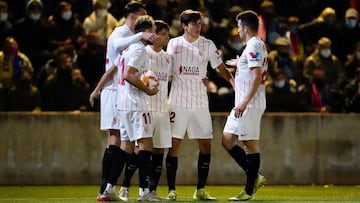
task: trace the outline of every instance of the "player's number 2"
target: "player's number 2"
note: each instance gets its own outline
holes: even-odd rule
[[[170,122],[173,123],[175,122],[175,114],[176,116],[175,112],[170,112]]]

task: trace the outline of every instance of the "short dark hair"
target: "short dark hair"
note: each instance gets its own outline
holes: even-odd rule
[[[142,15],[144,16],[140,16],[136,19],[134,27],[135,33],[142,32],[146,30],[147,29],[152,29],[155,25],[155,23],[152,17],[148,15]]]
[[[188,9],[188,10],[183,11],[180,16],[180,22],[185,24],[186,25],[190,22],[195,22],[201,19],[201,13],[198,11],[196,11]]]
[[[241,12],[236,16],[236,20],[239,21],[240,19],[243,26],[247,26],[253,31],[257,31],[259,26],[259,22],[258,17],[256,12],[250,10],[246,10],[246,11]]]
[[[125,18],[129,16],[132,12],[133,13],[140,11],[142,9],[146,9],[145,4],[140,3],[138,2],[132,1],[128,3],[124,8],[124,14]]]
[[[156,28],[155,32],[158,33],[163,29],[166,29],[168,31],[170,30],[169,26],[165,21],[161,20],[155,20],[155,24]]]

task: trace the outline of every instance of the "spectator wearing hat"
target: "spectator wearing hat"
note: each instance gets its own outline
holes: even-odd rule
[[[269,64],[268,69],[268,73],[270,77],[270,78],[274,78],[276,75],[280,70],[284,72],[286,74],[287,78],[291,79],[299,83],[302,81],[302,60],[300,60],[296,57],[291,55],[290,52],[290,44],[288,39],[284,37],[280,37],[275,40],[274,44],[275,48],[275,49],[269,52],[268,59]]]
[[[352,54],[354,46],[356,42],[360,41],[360,30],[358,18],[358,13],[354,8],[350,8],[346,10],[346,11],[344,20],[340,23],[341,32],[338,33],[340,37],[340,42],[339,44],[341,48],[341,52],[339,52],[338,56],[342,64],[345,62],[346,58],[347,55]]]
[[[48,37],[45,20],[46,20],[43,16],[43,4],[41,0],[29,0],[26,6],[26,15],[14,23],[14,36],[18,42],[18,43],[21,48],[22,52],[28,56],[34,68],[34,75],[36,75],[40,69],[50,57],[50,52],[48,48],[49,44],[47,38]]]
[[[339,49],[339,35],[340,31],[338,26],[336,13],[334,9],[330,7],[326,7],[326,8],[322,10],[318,17],[311,21],[303,24],[299,25],[299,31],[300,37],[304,45],[305,57],[308,56],[315,50],[317,42],[321,37],[326,37],[330,39],[332,43],[333,53],[338,54],[340,50]]]
[[[96,0],[93,5],[94,10],[90,15],[86,17],[83,23],[83,27],[85,31],[86,36],[87,34],[95,32],[99,36],[101,44],[106,45],[107,38],[108,38],[111,33],[117,25],[117,20],[112,14],[108,12],[107,7],[107,0]]]
[[[344,79],[344,72],[338,59],[333,53],[332,55],[332,48],[331,50],[332,43],[330,39],[326,37],[321,37],[318,41],[317,47],[313,53],[305,59],[304,65],[303,76],[308,79],[311,79],[315,67],[321,67],[324,71],[325,75],[324,82],[330,85],[334,90],[338,91],[342,82]]]

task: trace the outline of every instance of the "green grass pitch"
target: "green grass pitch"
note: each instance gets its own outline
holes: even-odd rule
[[[283,186],[271,186],[267,185],[260,189],[253,200],[250,202],[360,202],[360,186]],[[96,202],[96,197],[98,190],[98,186],[0,186],[0,202],[6,202],[11,203],[22,202],[31,203],[29,202],[43,203],[48,202],[55,203],[59,202],[66,203],[70,202],[85,203]],[[227,198],[240,192],[243,188],[242,184],[241,186],[208,186],[206,187],[211,195],[218,198],[218,202],[228,202]],[[177,186],[178,202],[193,202],[191,198],[194,191],[194,186]],[[139,188],[135,185],[130,188],[130,202],[134,202]],[[159,196],[164,197],[167,193],[167,186],[159,186],[158,191]]]

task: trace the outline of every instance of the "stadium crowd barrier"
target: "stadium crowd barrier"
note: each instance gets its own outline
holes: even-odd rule
[[[95,112],[87,112],[61,113],[57,112],[37,113],[0,112],[0,185],[54,185],[99,184],[101,175],[101,161],[106,141],[106,132],[99,131],[99,114]],[[360,184],[360,164],[359,160],[360,150],[360,114],[327,114],[305,113],[265,113],[261,125],[261,166],[260,171],[267,179],[268,184],[274,185],[281,184],[351,184]],[[214,139],[212,143],[212,157],[208,185],[221,185],[242,184],[246,182],[243,173],[221,146],[221,133],[228,113],[213,113]],[[179,167],[177,177],[177,185],[192,185],[196,183],[198,147],[196,142],[185,139],[181,146],[182,150],[179,159]],[[164,167],[160,183],[166,185],[166,172]],[[133,183],[137,184],[138,180],[137,175],[133,178]]]

